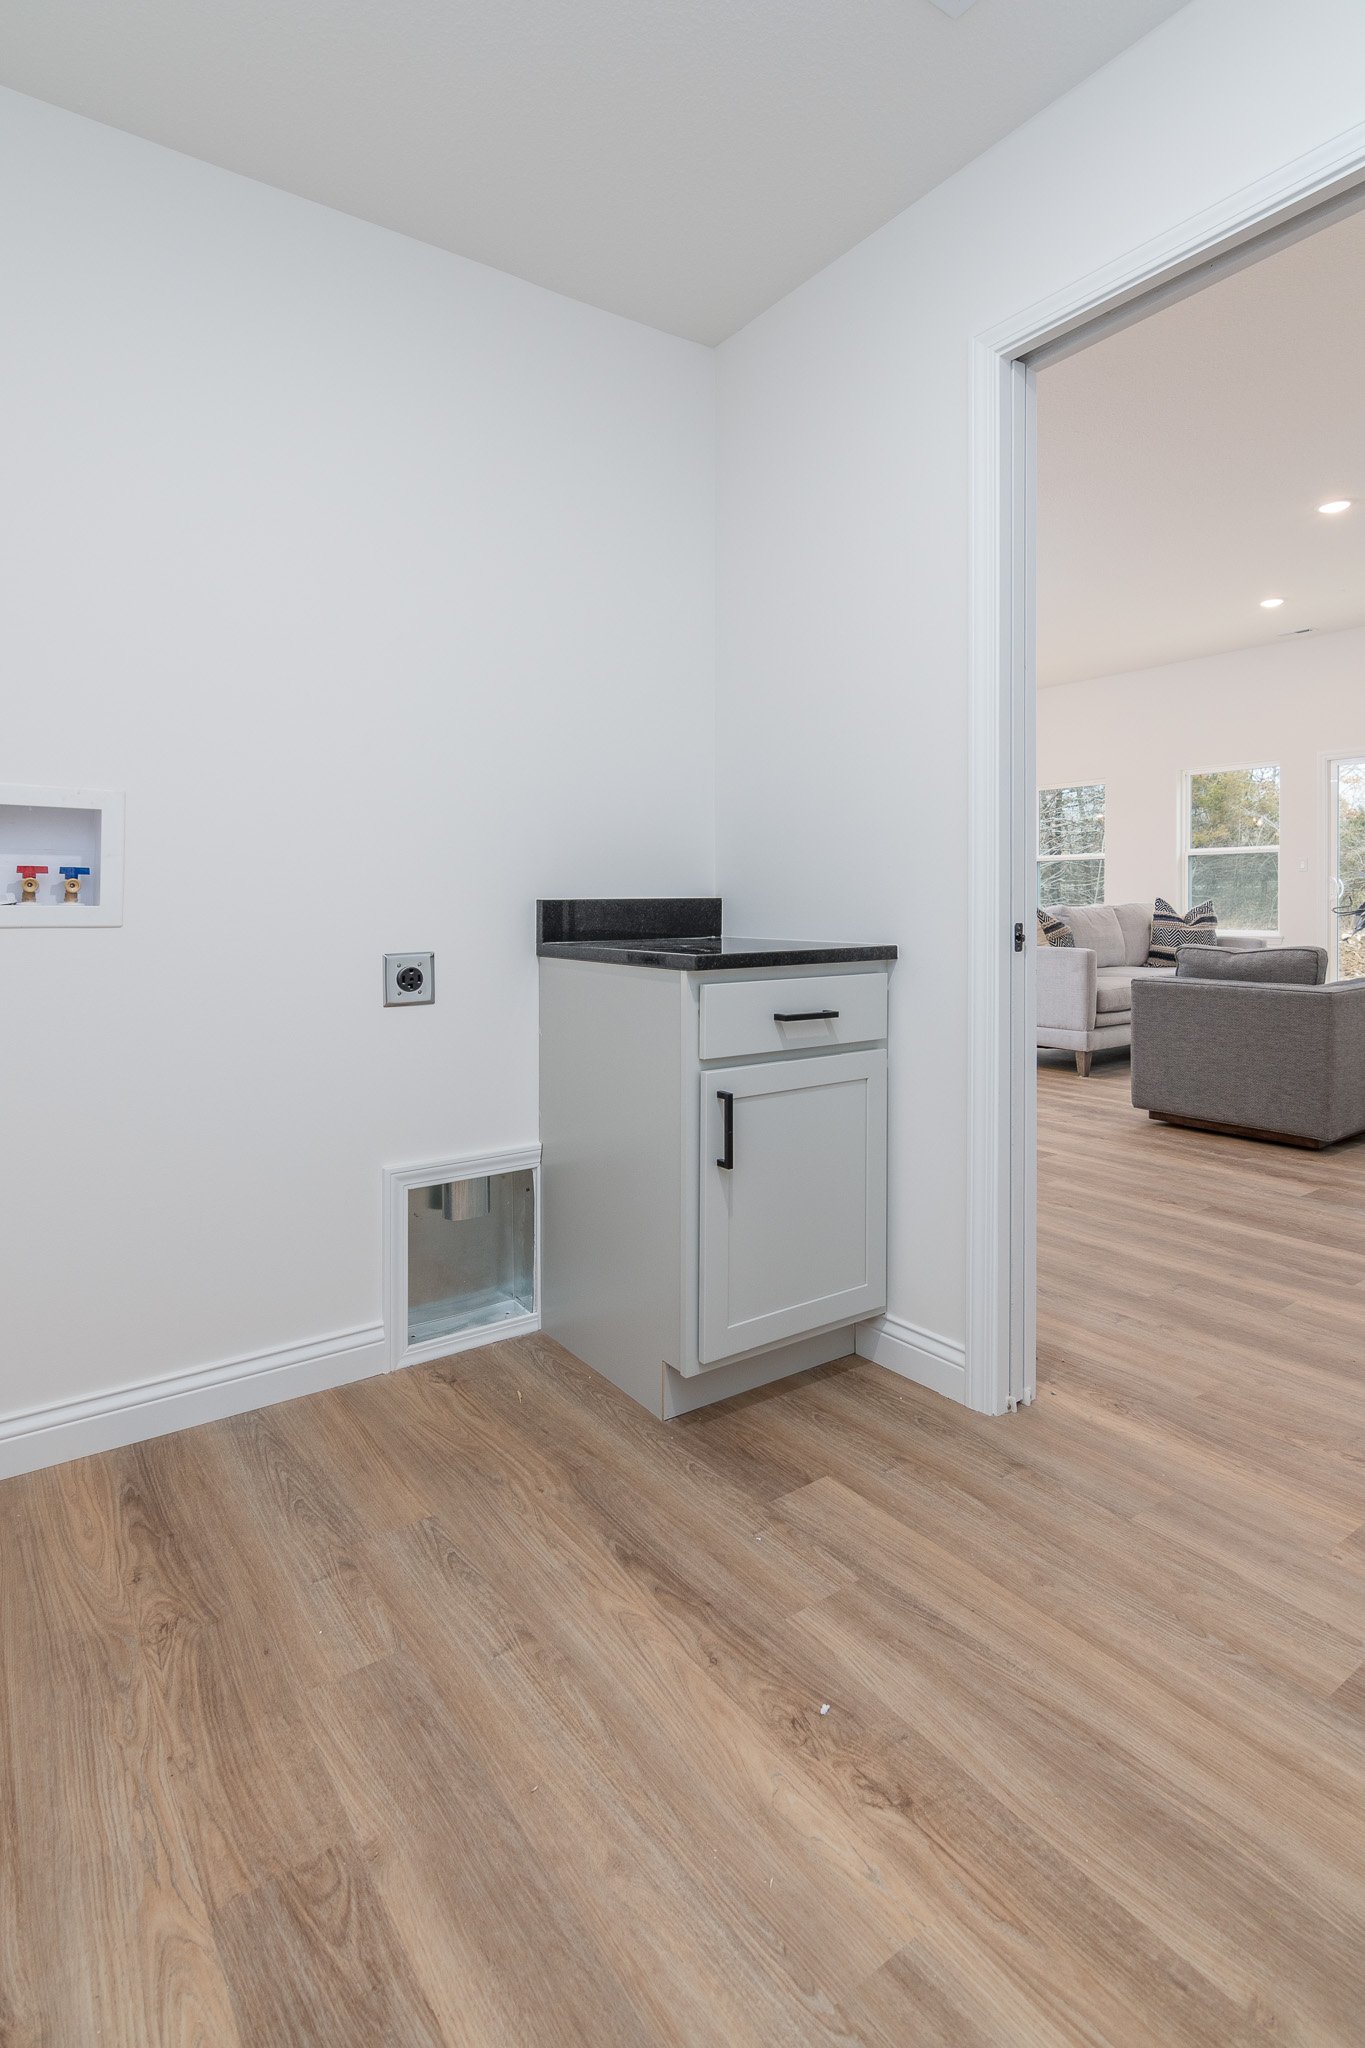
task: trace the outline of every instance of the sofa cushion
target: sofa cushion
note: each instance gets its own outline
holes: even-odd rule
[[[1065,920],[1049,910],[1040,907],[1037,911],[1038,937],[1041,944],[1065,948],[1074,947],[1074,938]]]
[[[1148,964],[1175,966],[1180,948],[1191,943],[1211,947],[1217,943],[1217,919],[1215,907],[1211,901],[1200,903],[1182,916],[1162,897],[1155,899]]]
[[[1097,968],[1120,966],[1125,962],[1125,946],[1123,930],[1113,907],[1108,905],[1059,906],[1056,913],[1069,926],[1076,946],[1095,951]]]
[[[1111,1020],[1118,1015],[1125,1015],[1131,1010],[1131,990],[1134,981],[1140,979],[1171,979],[1176,971],[1168,967],[1136,966],[1125,966],[1098,970],[1096,978],[1096,1015]]]
[[[1287,985],[1323,985],[1326,980],[1328,957],[1325,949],[1310,947],[1286,947],[1249,951],[1227,951],[1220,947],[1205,945],[1188,945],[1180,949],[1176,970],[1179,979],[1248,981]]]
[[[1124,961],[1128,966],[1143,966],[1148,960],[1151,939],[1152,911],[1148,905],[1141,903],[1117,903],[1113,907],[1123,933],[1125,946]]]

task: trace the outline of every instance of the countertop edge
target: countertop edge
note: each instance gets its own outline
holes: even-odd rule
[[[788,950],[712,955],[681,949],[676,951],[655,947],[633,947],[627,944],[599,944],[587,941],[541,942],[537,947],[538,957],[641,967],[676,972],[735,972],[758,968],[815,965],[845,965],[863,962],[891,962],[899,959],[896,945],[794,946]]]

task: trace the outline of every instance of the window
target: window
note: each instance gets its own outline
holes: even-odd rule
[[[1365,976],[1365,757],[1338,758],[1331,765],[1335,915],[1335,975],[1338,979]]]
[[[1186,869],[1189,907],[1211,899],[1221,928],[1248,933],[1274,933],[1278,928],[1280,797],[1278,766],[1258,766],[1191,774],[1188,785]]]
[[[1104,899],[1105,789],[1103,785],[1083,785],[1039,790],[1038,821],[1037,899],[1040,906],[1100,904]]]

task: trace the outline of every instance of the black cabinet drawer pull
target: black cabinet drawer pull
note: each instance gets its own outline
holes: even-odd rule
[[[781,1022],[834,1020],[838,1018],[840,1013],[835,1008],[802,1013],[773,1013],[774,1021]]]
[[[723,1104],[724,1114],[723,1143],[723,1154],[716,1162],[717,1166],[724,1170],[734,1170],[734,1100],[733,1093],[729,1091],[717,1091],[718,1100]]]

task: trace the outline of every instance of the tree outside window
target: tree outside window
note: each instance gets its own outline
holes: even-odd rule
[[[1041,907],[1098,904],[1104,901],[1105,789],[1104,785],[1083,785],[1041,789],[1038,794],[1037,899]]]
[[[1280,774],[1278,766],[1256,766],[1191,774],[1189,781],[1187,864],[1188,906],[1212,900],[1220,927],[1237,932],[1272,935],[1278,928],[1280,808]]]

